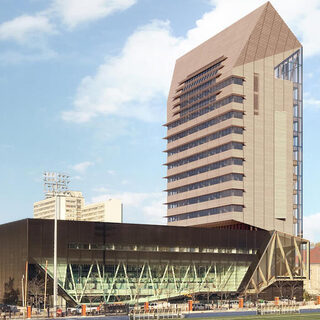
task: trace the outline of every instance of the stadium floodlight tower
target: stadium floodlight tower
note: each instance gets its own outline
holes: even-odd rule
[[[55,197],[55,208],[54,231],[54,284],[53,288],[54,302],[54,313],[56,316],[57,304],[58,288],[57,265],[57,220],[61,218],[61,197],[64,197],[68,191],[68,186],[70,182],[70,175],[54,172],[44,172],[44,189],[46,198]]]

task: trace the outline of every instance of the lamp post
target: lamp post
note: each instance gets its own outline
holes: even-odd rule
[[[53,298],[54,304],[54,314],[56,317],[57,303],[57,294],[58,288],[57,269],[57,224],[58,216],[60,212],[60,207],[59,203],[60,197],[57,195],[55,195],[55,200],[56,198],[55,204],[56,202],[55,210],[54,229],[54,268],[53,272],[54,280],[53,290],[54,300]]]
[[[54,241],[53,248],[54,254],[53,278],[54,276],[53,295],[54,299],[53,303],[54,311],[54,316],[57,316],[57,309],[58,287],[57,262],[57,251],[58,229],[58,219],[61,219],[61,197],[66,195],[66,193],[68,190],[68,185],[70,181],[70,177],[65,174],[53,172],[44,172],[44,188],[46,198],[55,197],[55,204],[54,227]]]
[[[44,310],[46,309],[47,295],[47,276],[48,264],[48,260],[46,260],[45,275],[45,281],[44,296]]]
[[[23,314],[23,318],[25,318],[25,301],[24,296],[25,298],[24,285],[24,275],[22,275],[21,283],[22,299]]]

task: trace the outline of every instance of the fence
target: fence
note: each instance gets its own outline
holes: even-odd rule
[[[142,310],[134,310],[129,314],[130,320],[138,320],[159,319],[173,319],[182,318],[182,310],[179,308],[164,308],[162,309],[155,309],[146,311]]]
[[[266,305],[268,306],[259,306],[257,310],[257,314],[261,315],[276,314],[295,314],[300,313],[300,309],[299,305],[286,305],[270,306]]]

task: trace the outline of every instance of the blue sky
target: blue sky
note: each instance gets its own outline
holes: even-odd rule
[[[1,98],[0,131],[0,223],[32,216],[32,204],[43,197],[42,173],[47,170],[67,172],[72,176],[71,189],[82,191],[88,203],[110,197],[118,197],[124,201],[124,222],[164,223],[165,208],[161,205],[165,200],[164,162],[165,134],[166,100],[175,59],[262,4],[259,0],[62,0],[0,0],[0,94]],[[304,45],[304,84],[305,100],[304,123],[304,207],[306,236],[315,241],[319,241],[318,228],[320,221],[319,185],[320,173],[318,166],[320,133],[318,129],[320,116],[320,38],[317,33],[320,28],[320,0],[310,0],[307,7],[301,0],[277,0],[272,3]]]

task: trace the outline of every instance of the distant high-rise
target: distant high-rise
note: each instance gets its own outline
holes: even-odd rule
[[[302,215],[302,47],[300,43],[270,3],[268,2],[177,60],[173,76],[168,100],[167,117],[167,199],[168,207],[167,216],[169,225],[196,226],[221,226],[231,228],[259,228],[269,230],[276,230],[290,234],[303,235]]]

